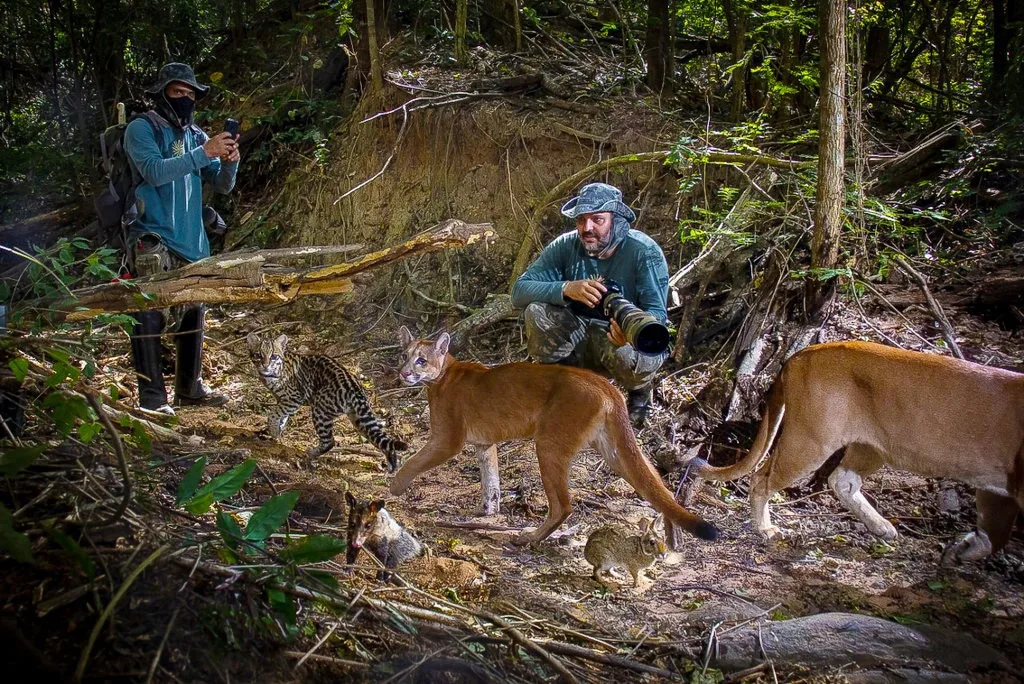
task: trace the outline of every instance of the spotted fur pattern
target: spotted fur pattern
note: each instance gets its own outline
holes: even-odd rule
[[[338,415],[345,414],[358,431],[385,454],[389,473],[397,469],[399,452],[408,449],[407,443],[387,435],[370,407],[364,391],[352,373],[334,359],[320,355],[304,355],[287,353],[288,336],[281,335],[275,339],[261,338],[253,333],[246,338],[253,362],[264,383],[277,399],[278,404],[268,415],[268,430],[273,437],[280,437],[289,419],[304,405],[310,406],[314,426],[320,443],[307,452],[311,458],[329,452],[334,447],[333,422]]]

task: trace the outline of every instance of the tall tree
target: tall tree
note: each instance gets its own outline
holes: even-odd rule
[[[1018,113],[1024,112],[1024,4],[1017,0],[993,0],[992,27],[993,46],[991,88],[991,99],[997,102],[1005,102],[1012,105]]]
[[[746,100],[746,80],[747,66],[741,63],[745,60],[746,44],[746,37],[748,22],[748,9],[744,0],[722,0],[726,19],[729,41],[733,62],[733,67],[731,73],[730,120],[737,122],[742,120],[744,107]]]
[[[381,56],[379,50],[377,25],[378,27],[376,0],[365,0],[366,6],[366,15],[368,28],[366,41],[368,51],[372,85],[375,92],[380,93],[383,89],[383,72],[381,62]]]
[[[845,134],[846,6],[844,0],[819,0],[819,20],[821,40],[820,68],[821,74],[820,97],[820,130],[818,176],[811,256],[812,269],[834,268],[838,260],[839,242],[843,218]],[[820,281],[812,277],[809,281],[808,311],[813,317],[824,302]]]
[[[648,7],[646,42],[647,84],[654,91],[664,96],[670,96],[673,91],[675,65],[672,23],[673,0],[650,0]]]
[[[464,66],[468,61],[468,53],[466,41],[466,37],[468,20],[468,0],[456,0],[455,41],[455,55],[457,63]]]

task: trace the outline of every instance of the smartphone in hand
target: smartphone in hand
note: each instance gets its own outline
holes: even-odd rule
[[[225,132],[232,134],[232,137],[236,139],[239,137],[240,127],[240,122],[237,120],[231,118],[227,118],[225,125]]]

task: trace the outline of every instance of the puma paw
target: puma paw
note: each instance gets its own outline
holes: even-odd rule
[[[511,538],[511,543],[517,546],[525,546],[539,541],[539,537],[536,528],[528,528],[516,536]]]
[[[876,536],[887,542],[895,540],[898,537],[898,533],[895,527],[887,520],[883,519],[873,527],[869,527],[869,530]]]
[[[783,539],[786,537],[785,531],[775,525],[771,525],[758,531],[765,541],[775,541]]]

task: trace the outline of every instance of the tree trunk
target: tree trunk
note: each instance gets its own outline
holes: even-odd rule
[[[821,65],[820,126],[819,157],[815,217],[812,237],[811,264],[814,269],[834,269],[838,259],[840,233],[843,219],[842,212],[844,187],[846,46],[845,37],[845,3],[841,0],[820,0],[820,33],[822,37]],[[819,311],[825,300],[821,281],[813,277],[808,282],[808,315],[813,318]]]
[[[506,0],[509,6],[512,14],[513,20],[514,39],[515,51],[516,53],[522,52],[522,27],[520,13],[519,0]]]
[[[744,107],[746,100],[746,64],[741,64],[745,57],[745,37],[747,26],[747,10],[743,0],[723,0],[733,61],[733,69],[731,73],[732,83],[730,106],[730,121],[737,122],[742,120]]]
[[[466,38],[468,18],[468,0],[456,0],[455,37],[455,52],[456,62],[461,65],[465,65],[468,61],[468,51],[466,43]]]
[[[674,53],[672,35],[672,0],[650,0],[648,7],[647,32],[646,37],[647,84],[654,92],[666,97],[671,96],[673,91],[674,69]]]
[[[107,283],[77,290],[70,294],[19,302],[8,327],[27,329],[39,318],[46,317],[50,322],[87,320],[101,313],[124,312],[163,308],[189,303],[232,303],[257,302],[280,304],[300,296],[336,294],[351,292],[353,276],[415,255],[462,247],[490,240],[495,236],[491,224],[469,224],[456,219],[449,219],[404,242],[363,256],[346,263],[297,269],[283,268],[277,265],[286,258],[304,259],[347,251],[347,246],[314,246],[213,256],[168,272],[144,278]]]
[[[367,44],[372,87],[376,93],[381,93],[383,89],[383,74],[379,50],[376,11],[376,0],[365,0],[366,5],[367,37]]]
[[[1024,9],[1019,0],[993,0],[993,48],[992,71],[990,99],[994,101],[1014,104],[1017,112],[1024,108],[1024,95],[1021,91],[1024,86]]]

